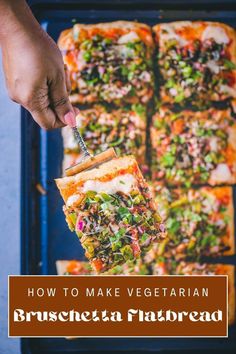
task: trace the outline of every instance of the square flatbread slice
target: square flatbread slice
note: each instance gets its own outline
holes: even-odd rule
[[[164,181],[168,184],[173,185],[208,184],[212,185],[227,184],[234,184],[236,181],[236,124],[235,120],[232,116],[230,109],[218,110],[212,108],[205,111],[195,111],[186,110],[176,113],[163,106],[152,118],[151,131],[152,157],[152,173],[154,181]]]
[[[163,103],[180,104],[187,104],[194,105],[200,108],[204,108],[211,105],[211,101],[214,102],[222,101],[236,97],[236,37],[234,29],[222,23],[214,22],[201,22],[181,21],[176,22],[160,24],[153,27],[156,41],[159,49],[157,61],[159,66],[160,74],[159,80],[160,90],[160,98]]]
[[[120,104],[122,102],[135,103],[140,102],[145,103],[149,101],[153,95],[154,77],[152,66],[152,56],[154,45],[151,28],[144,24],[134,22],[118,21],[116,22],[95,24],[91,25],[79,24],[75,24],[71,29],[63,31],[60,36],[58,42],[59,47],[62,51],[64,61],[67,66],[72,84],[72,92],[70,98],[73,103],[93,103],[104,102]]]
[[[129,260],[133,260],[140,257],[141,253],[145,251],[152,243],[159,242],[161,238],[165,237],[165,231],[148,187],[133,156],[128,156],[121,158],[116,158],[97,167],[80,173],[71,177],[66,177],[56,180],[57,185],[63,198],[65,203],[64,210],[67,222],[71,230],[76,232],[82,246],[85,250],[85,255],[90,261],[94,269],[98,272],[105,271],[118,264],[122,264]]]
[[[131,154],[135,156],[139,164],[144,164],[146,151],[146,116],[145,109],[142,105],[134,106],[133,109],[113,109],[109,110],[101,105],[97,105],[89,109],[81,110],[81,113],[77,117],[77,125],[83,137],[90,152],[95,155],[112,147],[114,147],[118,156],[127,155]],[[63,143],[65,153],[75,152],[79,152],[79,147],[77,142],[75,141],[72,129],[68,126],[62,129]]]
[[[193,189],[188,190],[176,189],[168,189],[157,184],[152,186],[152,190],[156,193],[155,199],[158,210],[161,210],[161,215],[165,223],[168,237],[158,244],[150,257],[155,258],[155,255],[173,258],[177,260],[186,259],[192,260],[197,257],[227,255],[234,254],[235,249],[234,240],[234,220],[233,197],[233,189],[230,187],[217,187],[213,188],[207,187],[202,187],[197,190]]]

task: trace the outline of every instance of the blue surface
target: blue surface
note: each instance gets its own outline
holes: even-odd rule
[[[22,221],[22,272],[28,274],[56,274],[55,261],[59,259],[70,259],[77,258],[82,259],[83,253],[76,236],[68,231],[62,211],[62,202],[54,182],[54,178],[61,176],[61,167],[63,152],[60,131],[46,132],[40,130],[25,111],[22,117],[22,150],[23,178]],[[139,6],[130,6],[125,8],[119,5],[120,2],[114,0],[101,8],[97,5],[89,6],[87,2],[77,1],[74,9],[69,2],[64,1],[64,6],[35,6],[34,10],[40,22],[52,37],[56,40],[61,30],[71,26],[71,20],[75,19],[79,22],[89,23],[119,20],[137,20],[151,24],[166,20],[189,19],[217,20],[226,22],[232,25],[236,24],[235,12],[209,12],[204,9],[197,11],[179,11],[159,11],[158,6],[148,5],[148,1]],[[78,353],[84,351],[100,350],[110,352],[118,349],[123,351],[136,350],[142,350],[151,351],[163,349],[212,349],[227,349],[235,347],[234,340],[220,339],[120,339],[79,339],[72,341],[67,341],[63,339],[53,339],[40,338],[36,339],[23,340],[24,353]],[[35,186],[39,181],[47,192],[46,196],[39,195]],[[230,330],[230,337],[235,338],[235,327]],[[114,12],[114,4],[118,5]]]
[[[20,353],[20,344],[18,339],[9,339],[7,335],[8,331],[8,324],[7,313],[8,305],[7,298],[8,292],[7,288],[8,284],[8,274],[19,274],[20,270],[20,107],[10,101],[5,88],[1,62],[1,53],[0,55],[0,160],[1,164],[0,173],[0,225],[1,229],[0,240],[0,327],[0,354],[16,354]]]

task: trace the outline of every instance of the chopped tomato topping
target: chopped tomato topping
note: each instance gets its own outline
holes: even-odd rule
[[[227,161],[229,165],[233,165],[234,161],[235,161],[236,153],[235,149],[234,149],[230,146],[228,146],[226,151],[226,155]]]
[[[77,71],[77,61],[78,51],[76,50],[72,50],[67,52],[64,58],[65,63],[68,65],[70,70]]]
[[[227,81],[227,85],[232,86],[235,84],[235,76],[233,72],[231,71],[225,71],[224,73],[224,77]]]
[[[82,267],[81,263],[75,260],[71,260],[68,265],[67,268],[67,272],[73,274],[78,274],[82,269]]]
[[[172,131],[174,134],[178,134],[182,133],[184,126],[184,121],[182,119],[178,119],[173,122]]]
[[[188,41],[193,40],[196,38],[200,38],[202,32],[206,26],[204,23],[200,26],[200,24],[197,28],[192,26],[184,26],[178,29],[176,29],[176,33],[180,36],[187,40]]]
[[[135,257],[139,256],[140,252],[140,247],[138,243],[138,231],[134,229],[133,231],[132,229],[132,235],[133,239],[131,245],[133,252],[133,253]]]
[[[96,260],[91,261],[91,264],[94,269],[98,272],[100,272],[103,268],[103,264],[102,260],[98,259],[94,259]]]

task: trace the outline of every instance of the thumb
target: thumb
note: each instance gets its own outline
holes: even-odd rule
[[[63,71],[63,74],[58,76],[58,78],[52,82],[49,88],[50,105],[52,109],[53,110],[60,121],[67,125],[74,126],[76,123],[74,110],[69,100],[68,94],[66,86],[65,75]]]

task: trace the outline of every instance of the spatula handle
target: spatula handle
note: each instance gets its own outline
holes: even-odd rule
[[[76,139],[79,144],[80,147],[82,151],[84,156],[82,157],[87,158],[92,156],[89,152],[83,139],[79,131],[76,127],[73,127],[73,132]]]

